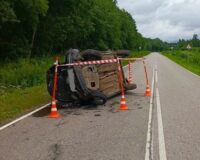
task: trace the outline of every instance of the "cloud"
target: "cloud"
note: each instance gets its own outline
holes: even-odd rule
[[[200,9],[199,11],[200,4],[200,0],[118,0],[118,4],[120,8],[123,8],[130,12],[136,21],[139,32],[143,34],[143,36],[153,38],[159,38],[165,41],[175,41],[181,38],[187,39],[191,38],[194,33],[198,34],[200,37]]]

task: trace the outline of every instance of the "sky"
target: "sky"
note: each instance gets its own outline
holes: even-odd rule
[[[169,42],[174,42],[180,39],[192,39],[193,34],[197,34],[200,39],[200,0],[118,0],[118,6],[126,10],[132,15],[136,22],[138,30],[144,37],[155,38],[159,38],[162,40]]]

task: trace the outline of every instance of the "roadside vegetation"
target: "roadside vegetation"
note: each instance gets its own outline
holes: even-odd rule
[[[47,92],[45,81],[46,77],[45,78],[47,69],[51,66],[53,62],[53,58],[47,57],[42,58],[26,59],[19,59],[15,62],[5,63],[1,64],[0,73],[0,124],[7,121],[28,111],[29,111],[35,107],[44,103],[49,102],[50,98]]]
[[[62,53],[69,48],[77,48],[82,50],[90,48],[100,50],[109,50],[107,49],[115,50],[119,49],[140,50],[164,50],[168,45],[157,38],[153,39],[143,37],[138,31],[134,17],[129,13],[123,9],[120,9],[117,5],[117,0],[61,0],[57,1],[53,0],[1,0],[0,5],[0,60],[15,60],[19,58],[29,58],[58,53]]]
[[[41,85],[31,87],[23,89],[19,88],[10,90],[11,91],[7,91],[0,95],[0,125],[5,123],[10,120],[33,109],[38,106],[43,104],[47,102],[49,102],[50,98],[46,90],[46,86],[45,84],[41,84]]]
[[[171,50],[169,50],[161,52],[161,53],[177,63],[189,70],[199,75],[200,75],[200,41],[197,34],[194,34],[192,39],[187,40],[181,39],[176,43],[172,44],[169,44]]]
[[[138,58],[146,56],[152,52],[150,51],[132,51],[130,57],[137,58]]]
[[[146,56],[152,52],[150,51],[131,51],[129,57],[134,58],[138,58]],[[122,64],[124,66],[128,64],[128,61],[123,61]]]
[[[195,48],[197,49],[185,50],[181,50],[165,51],[161,53],[177,63],[189,70],[199,75],[200,75],[200,48]]]
[[[4,88],[7,90],[14,88],[23,88],[30,87],[42,84],[45,82],[45,73],[48,68],[53,62],[53,58],[51,57],[40,57],[42,58],[22,59],[18,59],[18,60],[14,62],[6,63],[1,64],[0,71],[0,81],[1,89],[5,89]]]

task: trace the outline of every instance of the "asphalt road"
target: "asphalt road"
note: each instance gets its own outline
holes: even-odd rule
[[[63,116],[58,119],[51,119],[47,118],[49,110],[45,109],[21,121],[10,127],[0,131],[0,160],[95,160],[149,160],[153,159],[158,160],[196,160],[200,159],[200,127],[199,123],[200,119],[200,78],[196,76],[164,57],[156,53],[152,53],[147,58],[148,74],[151,83],[153,76],[154,91],[152,105],[150,98],[144,96],[145,87],[144,70],[141,62],[136,62],[133,69],[134,81],[138,86],[137,90],[126,92],[128,111],[118,111],[120,96],[110,99],[105,106],[92,107],[72,108],[58,110]]]
[[[158,160],[160,154],[160,159],[177,160],[199,160],[200,158],[200,99],[200,77],[195,75],[188,71],[184,69],[170,60],[158,54],[152,54],[151,57],[153,59],[155,67],[157,68],[157,77],[155,81],[155,85],[156,91],[154,100],[153,127],[153,159]],[[158,115],[157,111],[160,106],[162,114],[163,130],[163,138],[158,132]],[[164,137],[166,155],[165,156],[159,153],[162,148]],[[160,100],[160,104],[156,102],[158,98],[159,95]],[[161,140],[159,143],[159,136]]]

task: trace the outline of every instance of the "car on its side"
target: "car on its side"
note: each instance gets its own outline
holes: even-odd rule
[[[59,104],[63,106],[76,105],[88,104],[99,105],[106,103],[107,99],[112,97],[120,93],[120,84],[118,76],[118,67],[117,63],[109,63],[107,64],[94,64],[78,66],[66,66],[58,67],[58,77],[56,94],[56,98]],[[119,57],[129,56],[129,52],[125,50],[117,51],[105,51],[103,52],[95,50],[89,49],[82,52],[76,49],[71,49],[66,52],[65,58],[65,62],[59,64],[66,64],[78,62],[83,61],[100,60],[113,59]],[[52,96],[55,66],[51,66],[47,72],[47,86],[49,94]],[[123,85],[125,90],[132,90],[137,88],[136,84],[129,84],[126,78],[124,73],[122,71]],[[123,71],[121,61],[120,66]]]

